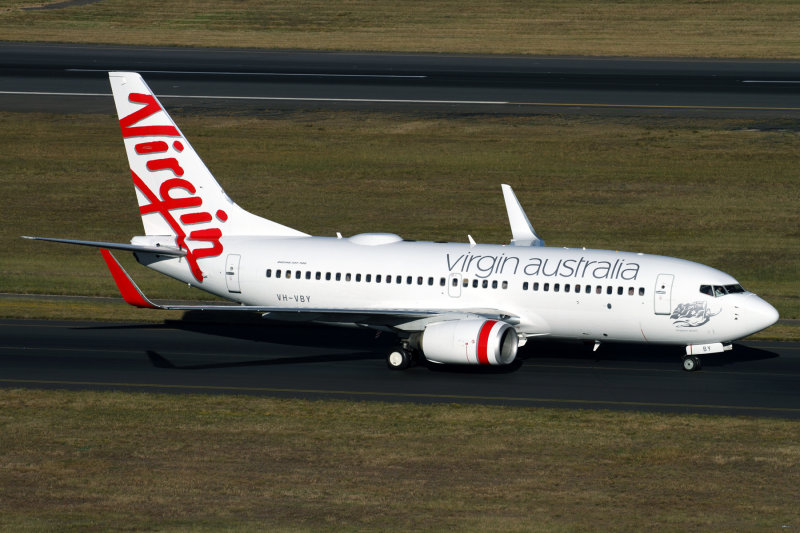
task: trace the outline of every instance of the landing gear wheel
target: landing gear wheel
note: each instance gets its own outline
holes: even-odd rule
[[[696,371],[700,369],[702,365],[700,358],[696,356],[686,356],[683,360],[683,369],[690,372],[692,371]]]
[[[403,348],[396,348],[389,353],[387,359],[387,365],[390,370],[403,370],[409,367],[412,362],[412,356],[410,352]]]

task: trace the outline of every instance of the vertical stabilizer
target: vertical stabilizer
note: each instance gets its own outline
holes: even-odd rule
[[[220,256],[223,250],[220,240],[224,235],[253,235],[299,237],[306,234],[247,212],[232,201],[226,194],[139,74],[130,72],[110,72],[109,77],[146,236],[174,236],[176,245],[188,251],[187,258],[198,281],[202,274],[196,262],[199,258]]]

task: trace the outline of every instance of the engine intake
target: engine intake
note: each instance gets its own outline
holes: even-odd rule
[[[426,327],[420,339],[420,347],[427,360],[438,363],[484,365],[504,365],[512,363],[516,357],[518,346],[518,336],[515,329],[507,323],[501,321],[477,319],[447,321],[433,324]]]

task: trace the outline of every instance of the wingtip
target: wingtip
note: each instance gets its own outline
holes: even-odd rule
[[[133,306],[141,308],[159,309],[159,307],[152,303],[140,290],[109,250],[101,248],[100,251],[125,302]]]

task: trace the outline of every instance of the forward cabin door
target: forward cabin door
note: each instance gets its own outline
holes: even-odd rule
[[[229,254],[226,260],[225,277],[228,290],[232,293],[240,293],[239,273],[240,255],[236,254]]]
[[[671,300],[672,287],[674,279],[674,275],[668,274],[659,274],[656,281],[654,296],[654,310],[655,314],[660,315],[670,314],[672,309]]]

